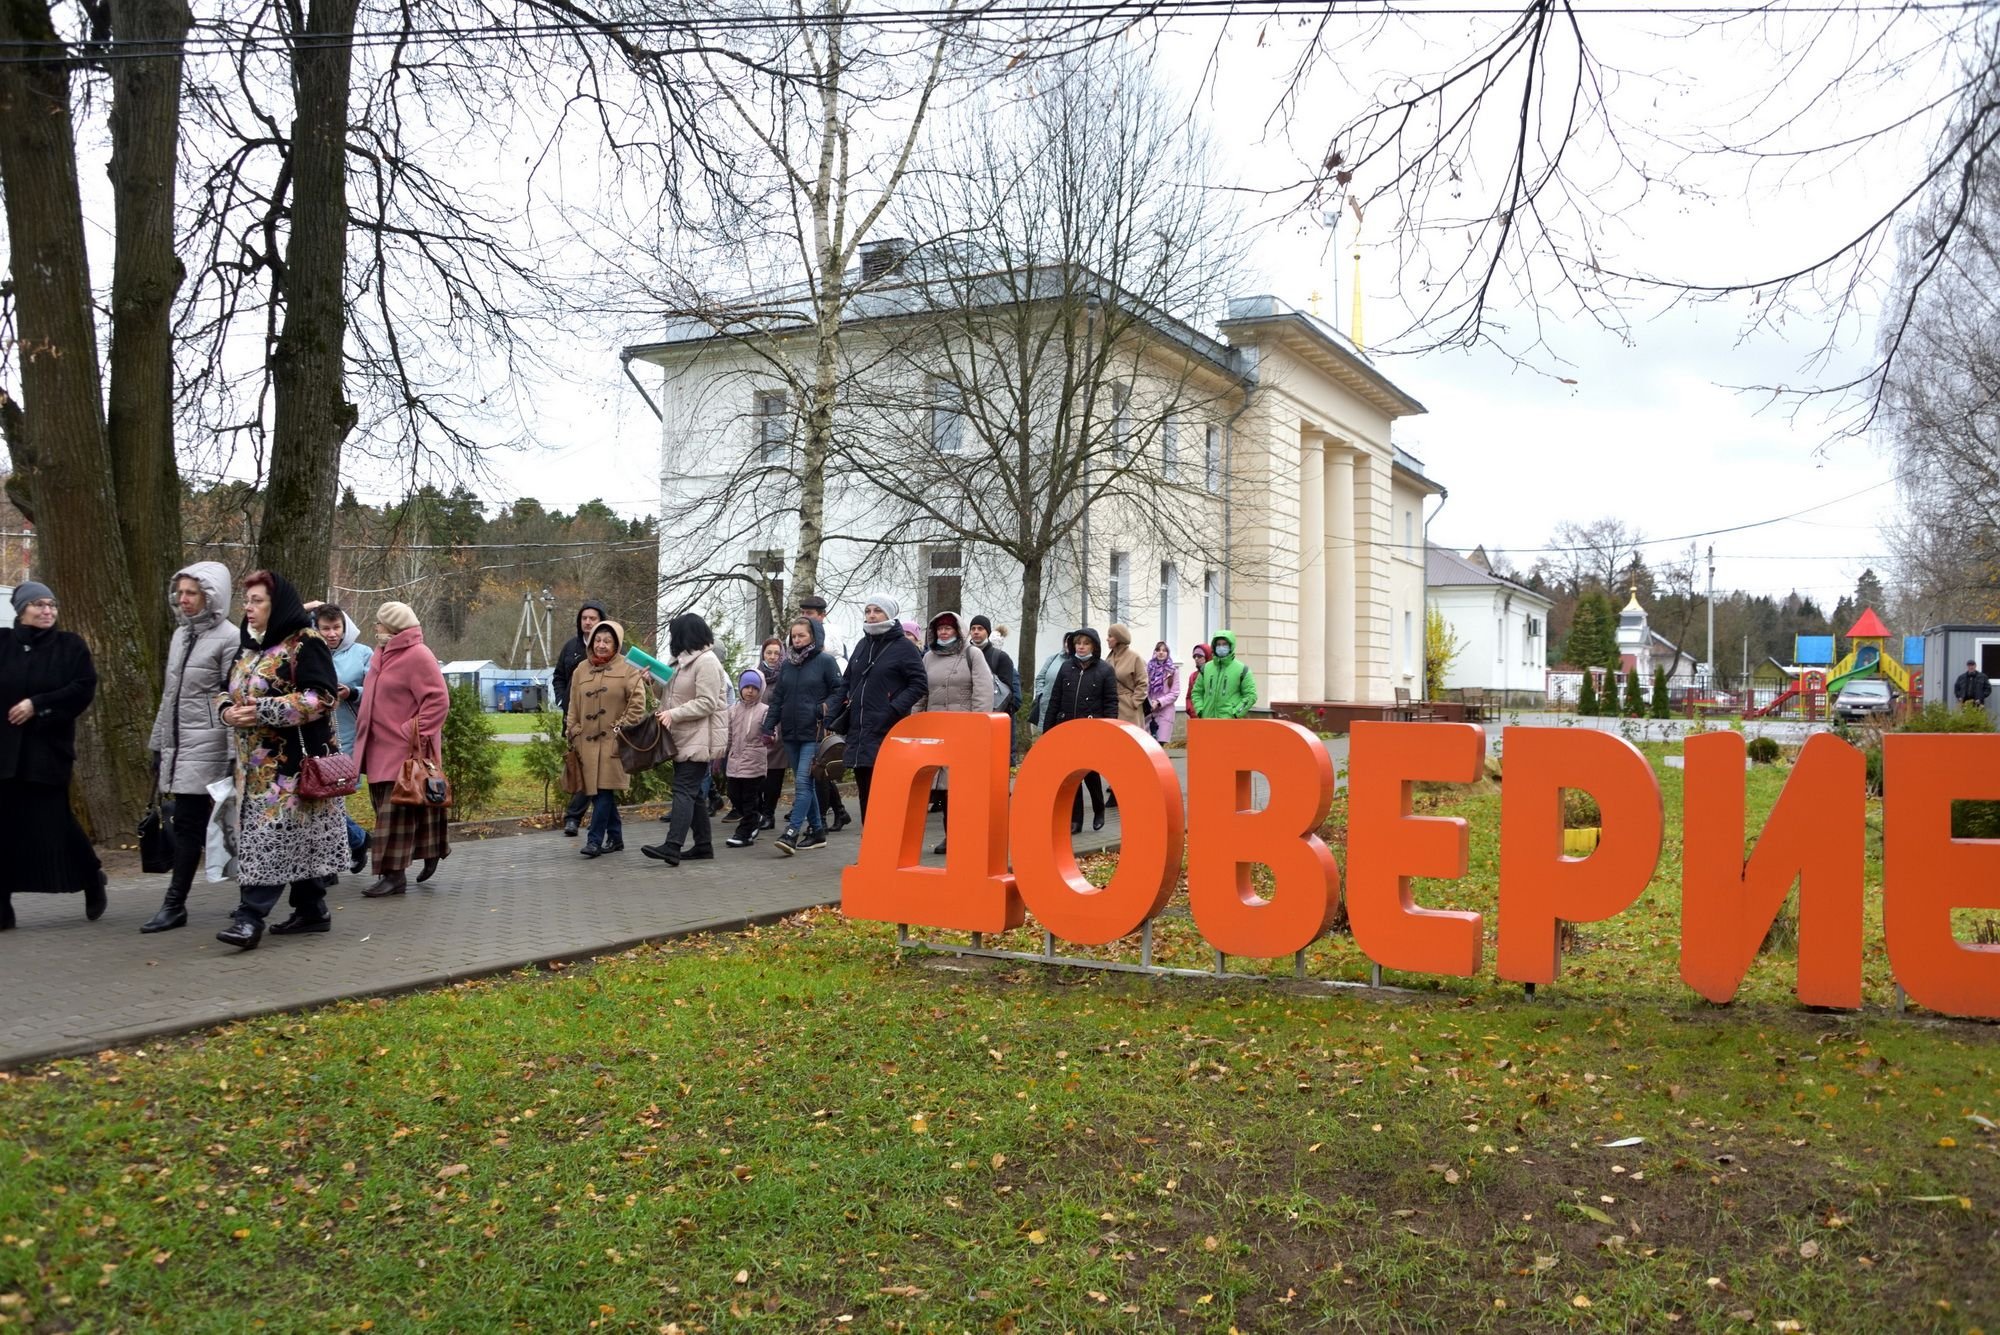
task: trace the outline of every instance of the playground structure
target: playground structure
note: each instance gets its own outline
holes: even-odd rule
[[[1879,677],[1888,681],[1902,697],[1910,697],[1920,682],[1923,643],[1917,636],[1904,639],[1904,657],[1917,666],[1914,672],[1890,647],[1891,633],[1872,607],[1865,609],[1845,635],[1851,646],[1845,656],[1833,662],[1834,636],[1796,636],[1794,660],[1800,670],[1792,685],[1767,704],[1743,711],[1745,719],[1764,718],[1787,713],[1796,706],[1808,723],[1829,716],[1831,704],[1850,681]]]

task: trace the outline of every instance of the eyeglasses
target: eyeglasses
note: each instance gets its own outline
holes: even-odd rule
[[[26,606],[26,609],[56,611],[59,603],[51,599],[42,599],[29,602]]]

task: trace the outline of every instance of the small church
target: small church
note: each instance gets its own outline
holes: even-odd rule
[[[1620,614],[1616,633],[1622,671],[1636,673],[1650,691],[1655,666],[1665,670],[1670,688],[1694,689],[1705,686],[1709,676],[1708,666],[1651,628],[1648,613],[1637,597],[1636,585],[1631,588],[1628,602]]]

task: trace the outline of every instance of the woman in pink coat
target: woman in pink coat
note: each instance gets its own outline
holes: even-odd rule
[[[426,646],[414,610],[401,602],[386,602],[376,613],[378,647],[367,671],[355,741],[356,761],[367,781],[375,813],[373,849],[377,881],[362,893],[372,898],[406,893],[406,869],[414,859],[424,862],[417,881],[428,881],[449,851],[445,807],[397,805],[388,800],[405,760],[412,754],[410,727],[414,720],[422,753],[441,761],[441,734],[449,703],[449,693],[436,657]]]

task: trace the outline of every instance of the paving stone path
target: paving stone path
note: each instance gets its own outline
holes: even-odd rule
[[[750,851],[719,848],[716,861],[670,868],[638,854],[641,842],[657,842],[663,827],[653,820],[627,820],[628,852],[589,861],[578,856],[579,841],[549,831],[458,843],[432,882],[399,897],[369,901],[360,894],[373,876],[345,876],[329,897],[335,924],[330,934],[288,938],[267,936],[258,949],[243,953],[214,941],[235,902],[236,885],[197,883],[186,929],[144,936],[137,929],[158,907],[165,876],[113,876],[105,915],[95,923],[84,921],[82,895],[16,895],[19,929],[0,934],[0,1068],[97,1050],[240,1018],[425,987],[546,962],[614,952],[635,944],[707,931],[726,931],[839,901],[839,873],[858,847],[858,827],[830,837],[827,849],[786,858],[764,841]],[[1079,849],[1102,847],[1118,837],[1115,810],[1103,834],[1078,839]],[[942,832],[934,816],[929,844]]]

